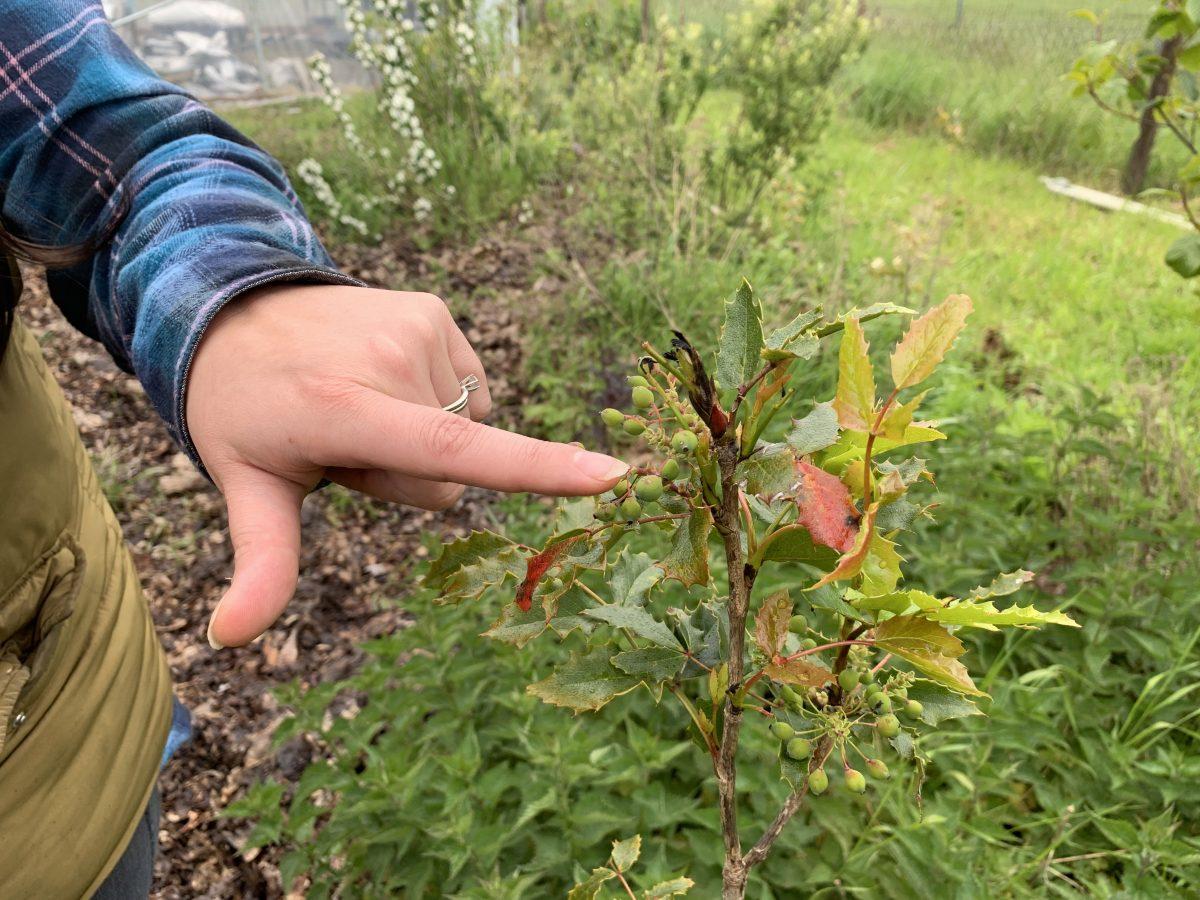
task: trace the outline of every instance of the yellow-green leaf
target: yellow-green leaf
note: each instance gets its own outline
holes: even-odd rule
[[[873,373],[868,353],[869,347],[860,322],[853,318],[846,321],[839,353],[839,374],[836,394],[833,404],[840,425],[846,429],[862,432],[869,431],[873,423],[876,391]]]
[[[899,654],[907,653],[938,654],[950,657],[960,657],[965,651],[963,644],[943,627],[921,616],[905,615],[888,619],[877,628],[875,634],[876,645],[882,649]]]
[[[980,602],[956,602],[924,614],[932,620],[946,624],[981,628],[985,630],[998,630],[998,626],[1010,626],[1029,627],[1051,624],[1079,627],[1077,623],[1064,613],[1056,611],[1042,612],[1031,606],[1013,606],[1003,610],[998,609],[992,601]]]
[[[694,882],[686,877],[678,877],[670,880],[661,882],[644,891],[642,895],[642,900],[664,900],[669,897],[684,895],[694,886]]]
[[[611,858],[613,864],[617,871],[624,873],[639,859],[641,847],[641,835],[639,834],[625,840],[614,840]]]
[[[972,309],[972,302],[968,296],[955,293],[913,322],[893,353],[891,360],[892,377],[896,388],[901,390],[918,384],[930,375],[943,358],[964,326],[967,317]]]
[[[616,872],[606,867],[595,868],[588,878],[572,887],[568,893],[567,900],[595,900],[604,882],[616,878]]]

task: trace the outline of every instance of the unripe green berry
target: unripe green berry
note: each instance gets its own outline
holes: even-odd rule
[[[688,453],[692,451],[696,448],[698,441],[696,434],[690,431],[679,431],[672,437],[671,444],[672,449],[678,453]]]
[[[634,406],[640,409],[648,409],[653,403],[653,392],[647,387],[641,386],[637,386],[632,389],[631,395]]]
[[[887,766],[883,761],[876,759],[869,759],[866,764],[867,770],[872,777],[879,779],[886,779],[890,778],[890,772]]]
[[[905,704],[905,712],[912,717],[920,717],[923,712],[923,704],[916,700],[908,700]]]
[[[622,497],[629,492],[631,486],[628,479],[623,478],[614,485],[613,490],[614,496],[618,497]]]
[[[817,643],[815,639],[807,638],[801,641],[801,648],[807,650],[812,649],[816,647]]]
[[[866,684],[871,684],[875,682],[875,673],[868,668],[861,673],[860,678],[861,683]]]
[[[616,427],[621,425],[625,418],[623,413],[616,409],[612,408],[607,408],[601,411],[601,417],[605,424],[611,427]]]
[[[616,508],[614,504],[610,502],[603,502],[597,505],[595,512],[595,517],[602,521],[611,521],[615,518],[616,512]]]
[[[864,688],[864,694],[868,702],[874,702],[876,698],[883,695],[883,687],[877,683],[866,684]]]
[[[808,626],[808,622],[805,616],[801,614],[796,614],[790,617],[789,626],[789,630],[794,633],[799,634],[804,634],[807,630]]]
[[[859,681],[858,673],[849,669],[847,669],[838,674],[838,681],[840,686],[844,692],[850,692],[858,685]]]
[[[871,700],[871,705],[875,712],[880,713],[890,713],[892,710],[892,702],[885,694],[876,694]]]
[[[642,507],[638,500],[633,497],[627,497],[622,503],[620,509],[623,516],[627,519],[636,519],[642,513]]]
[[[876,722],[879,734],[885,738],[891,738],[900,732],[900,724],[898,719],[895,715],[887,714],[878,718]]]
[[[809,792],[814,795],[821,795],[828,789],[829,781],[828,776],[824,770],[819,768],[810,772],[808,776],[808,782]]]
[[[635,492],[638,498],[646,502],[653,502],[659,499],[662,495],[664,491],[664,487],[662,479],[658,476],[653,475],[644,476],[638,480],[635,486]]]
[[[632,387],[649,387],[649,383],[647,379],[640,375],[627,376],[627,383]]]
[[[790,704],[798,707],[803,705],[803,699],[801,695],[788,685],[784,684],[778,684],[777,687],[782,697]]]
[[[846,788],[852,792],[861,794],[865,792],[867,786],[865,777],[862,773],[855,769],[847,768],[844,773]]]
[[[559,577],[553,577],[547,581],[547,589],[552,592],[561,590],[564,586],[563,580]]]
[[[624,421],[623,428],[624,432],[632,436],[637,436],[642,434],[646,429],[645,424],[640,420],[631,418]]]
[[[770,726],[770,730],[773,736],[779,740],[785,742],[793,738],[795,731],[791,725],[782,721],[773,721]]]
[[[799,737],[794,737],[786,744],[786,752],[789,757],[794,760],[801,760],[806,759],[811,755],[812,749],[811,742],[805,738]]]
[[[668,459],[663,465],[661,469],[661,474],[663,478],[669,481],[677,478],[680,473],[680,467],[678,463],[675,459]]]

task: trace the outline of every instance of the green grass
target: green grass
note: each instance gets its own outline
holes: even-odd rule
[[[1123,38],[1138,36],[1148,15],[1143,4],[1114,2],[1080,3],[1075,0],[1018,0],[1014,2],[966,2],[962,26],[954,28],[954,3],[947,0],[881,0],[879,21],[866,54],[845,73],[849,110],[876,125],[937,132],[945,127],[940,110],[961,124],[964,140],[979,153],[1012,157],[1031,163],[1047,174],[1062,175],[1103,187],[1114,187],[1137,130],[1134,125],[1103,113],[1087,98],[1074,98],[1061,78],[1094,34],[1091,24],[1069,14],[1082,5],[1108,12],[1104,20],[1104,37]],[[1165,133],[1160,140],[1146,186],[1166,186],[1186,158]]]

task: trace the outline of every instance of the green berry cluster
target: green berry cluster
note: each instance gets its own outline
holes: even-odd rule
[[[924,713],[920,702],[908,698],[906,693],[913,677],[904,673],[894,673],[885,684],[880,683],[862,653],[852,656],[853,665],[837,673],[836,683],[802,692],[783,684],[773,685],[775,716],[769,726],[770,733],[780,744],[781,753],[793,761],[812,760],[807,776],[809,793],[821,795],[829,788],[829,778],[825,768],[830,759],[839,759],[843,770],[843,784],[847,791],[860,794],[866,791],[869,779],[884,780],[891,776],[889,766],[877,756],[877,751],[904,729],[893,708],[916,720]],[[793,615],[789,629],[798,635],[808,633],[808,623],[804,615]],[[854,755],[861,758],[865,773],[853,767],[850,761]],[[802,722],[797,726],[783,717],[794,713]]]

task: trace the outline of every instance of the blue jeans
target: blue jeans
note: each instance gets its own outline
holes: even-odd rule
[[[155,786],[145,811],[117,865],[93,895],[92,900],[145,900],[152,889],[154,862],[157,849],[160,812],[160,791]],[[171,729],[163,750],[162,765],[164,766],[177,749],[191,737],[191,717],[186,708],[175,697]]]

